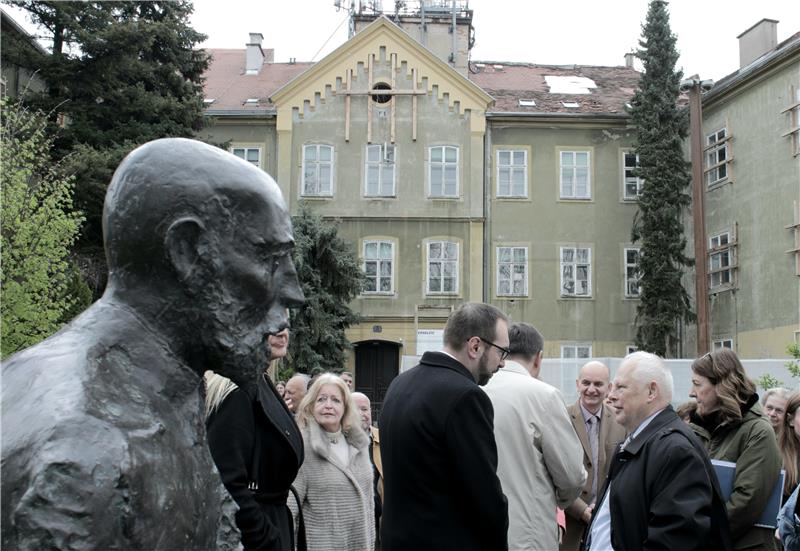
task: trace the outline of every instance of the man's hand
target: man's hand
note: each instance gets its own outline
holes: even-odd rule
[[[588,525],[590,523],[593,512],[594,504],[590,505],[588,505],[584,510],[581,516],[581,520],[583,523]]]

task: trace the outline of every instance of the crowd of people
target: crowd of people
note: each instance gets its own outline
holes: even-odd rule
[[[800,550],[800,520],[796,512],[800,466],[800,392],[772,388],[760,399],[735,352],[722,348],[693,361],[690,400],[673,411],[673,375],[659,356],[637,351],[625,357],[612,380],[608,365],[591,360],[580,368],[576,382],[578,401],[567,406],[559,390],[539,380],[545,339],[531,324],[511,323],[501,311],[487,304],[469,303],[455,309],[445,325],[443,350],[425,353],[416,367],[396,376],[385,395],[378,429],[373,424],[369,396],[355,391],[351,372],[298,375],[274,384],[265,373],[253,388],[242,388],[214,373],[206,372],[206,417],[209,445],[223,483],[238,507],[235,520],[245,550],[384,551],[413,549],[589,551],[660,549],[685,550]],[[286,355],[289,336],[285,329],[269,338],[272,360]]]

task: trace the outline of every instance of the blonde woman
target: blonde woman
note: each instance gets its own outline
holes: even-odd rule
[[[304,462],[294,483],[304,515],[309,551],[364,551],[373,549],[375,540],[373,473],[368,450],[369,439],[360,425],[360,419],[346,383],[337,375],[326,373],[317,377],[298,408],[297,420],[301,430],[306,453]],[[296,509],[290,498],[289,504],[294,513]]]
[[[235,518],[236,525],[241,533],[241,542],[245,550],[291,551],[295,549],[295,533],[290,512],[286,505],[291,485],[303,461],[304,452],[302,438],[291,414],[269,379],[263,373],[252,388],[239,388],[229,380],[211,372],[206,372],[206,422],[209,448],[225,487],[238,506]],[[268,337],[271,359],[285,356],[288,343],[288,329]],[[303,549],[303,535],[301,531],[298,535],[298,548]]]

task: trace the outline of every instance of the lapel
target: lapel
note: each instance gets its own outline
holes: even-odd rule
[[[276,427],[295,453],[298,467],[303,463],[304,453],[302,436],[291,413],[288,409],[272,384],[266,376],[262,375],[258,379],[257,396],[262,409],[269,420]]]
[[[598,445],[599,446],[598,455],[598,459],[599,467],[605,464],[607,458],[606,453],[607,446],[609,445],[609,434],[611,429],[612,423],[614,423],[613,415],[607,406],[603,403],[602,408],[602,415],[601,426]]]
[[[583,448],[586,460],[591,462],[591,449],[585,424],[579,401],[570,408],[570,412],[574,428]],[[592,468],[596,468],[598,466],[592,466]]]

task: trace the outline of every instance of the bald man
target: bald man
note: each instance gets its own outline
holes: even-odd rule
[[[372,425],[371,410],[371,403],[368,397],[363,393],[354,391],[351,395],[354,402],[359,413],[362,428],[370,438],[370,459],[373,465],[374,483],[374,495],[376,534],[379,534],[379,530],[380,518],[382,513],[383,491],[383,470],[380,452],[380,438],[378,428]]]
[[[602,487],[615,447],[625,438],[625,429],[615,421],[611,409],[604,403],[610,391],[610,371],[606,365],[598,361],[590,361],[580,369],[576,384],[579,400],[567,408],[574,428],[582,445],[583,455],[583,464],[588,476],[580,495],[566,510],[566,533],[560,547],[560,551],[577,551],[594,509],[597,493]],[[592,430],[597,437],[592,437]]]
[[[306,394],[310,379],[306,374],[296,374],[287,381],[283,398],[289,410],[294,414],[296,414],[298,406]]]

